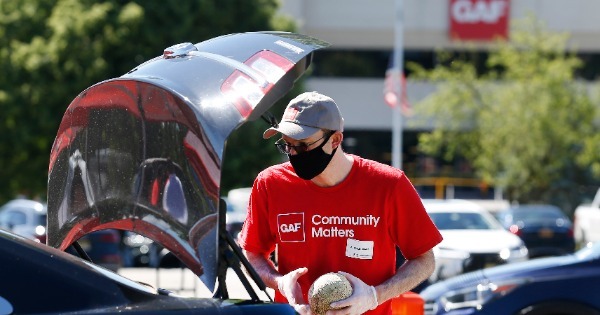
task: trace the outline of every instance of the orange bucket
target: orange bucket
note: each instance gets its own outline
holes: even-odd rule
[[[404,293],[397,297],[392,299],[392,315],[424,315],[424,299],[418,294],[410,291]]]

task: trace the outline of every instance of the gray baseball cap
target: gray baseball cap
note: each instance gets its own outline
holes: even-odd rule
[[[321,129],[343,131],[343,119],[337,105],[333,99],[317,92],[312,91],[300,94],[289,103],[285,110],[281,121],[277,127],[272,127],[266,130],[263,134],[263,138],[267,139],[278,133],[281,133],[295,140],[299,140],[307,138],[314,134]]]

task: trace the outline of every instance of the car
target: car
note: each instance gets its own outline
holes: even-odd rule
[[[310,66],[313,52],[330,44],[308,36],[283,32],[251,32],[219,36],[196,44],[184,43],[167,47],[161,55],[138,66],[122,76],[97,83],[81,92],[70,104],[63,115],[49,156],[47,208],[47,246],[6,231],[0,231],[0,313],[5,314],[135,314],[295,314],[293,307],[288,304],[260,300],[256,290],[268,291],[235,242],[226,234],[226,207],[220,196],[220,182],[227,137],[242,124],[259,119],[293,87],[294,83]],[[192,271],[212,295],[207,297],[182,297],[160,287],[155,288],[121,276],[88,260],[84,247],[80,242],[86,235],[105,230],[127,231],[149,238]],[[230,299],[227,284],[228,270],[233,270],[248,293],[250,299]],[[32,293],[36,290],[43,290],[32,303]]]
[[[120,275],[98,265],[66,252],[40,243],[4,230],[0,230],[0,274],[2,278],[0,289],[0,314],[156,314],[295,314],[289,305],[275,304],[260,301],[250,302],[243,300],[234,300],[214,298],[194,298],[178,296],[169,291],[152,287]],[[45,288],[41,294],[36,294],[35,303],[31,299],[32,290]]]
[[[0,208],[0,228],[4,229],[34,240],[41,243],[46,243],[46,232],[47,210],[46,204],[35,200],[25,199],[22,198],[9,201]]]
[[[81,247],[86,253],[92,262],[108,269],[116,272],[119,268],[123,267],[123,263],[120,249],[121,239],[121,234],[116,230],[100,230],[88,234],[80,238],[78,242]]]
[[[431,285],[420,292],[420,296],[425,300],[425,315],[461,314],[518,315],[600,315],[600,243],[595,245],[581,249],[573,254],[535,259],[523,262],[489,268],[460,275]]]
[[[233,238],[237,240],[237,237],[241,230],[247,215],[247,209],[249,201],[251,191],[252,187],[244,187],[242,188],[236,188],[229,191],[227,195],[227,202],[228,202],[226,222],[227,224],[227,230],[231,233]]]
[[[575,208],[573,216],[575,235],[576,242],[578,246],[584,246],[589,243],[600,242],[600,229],[596,228],[600,225],[600,187],[596,192],[592,200],[585,200]]]
[[[151,239],[139,234],[128,231],[124,231],[121,235],[121,242],[123,266],[126,267],[155,267],[153,268],[159,267],[161,255],[160,256],[161,248]]]
[[[0,208],[0,228],[8,230],[14,233],[28,238],[41,243],[46,243],[47,232],[47,207],[46,203],[34,200],[24,199],[13,199]],[[119,250],[120,237],[117,231],[111,230],[100,230],[80,238],[79,243],[91,260],[99,265],[114,271],[121,267],[121,258]]]
[[[530,258],[534,258],[567,254],[575,252],[575,242],[573,226],[571,221],[559,207],[549,204],[525,204],[521,205],[515,205],[496,214],[502,225],[508,230],[521,238],[525,243],[528,249]]]
[[[433,248],[436,260],[436,267],[429,281],[434,282],[454,276],[462,273],[502,264],[528,260],[528,249],[520,238],[504,229],[492,215],[476,203],[467,200],[453,199],[442,200],[438,199],[423,199],[423,203],[428,214],[443,236],[443,241]]]

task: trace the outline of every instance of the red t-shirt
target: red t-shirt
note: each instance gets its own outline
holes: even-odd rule
[[[254,183],[248,209],[248,215],[239,238],[240,246],[248,251],[267,255],[277,247],[278,270],[282,275],[301,267],[308,267],[308,273],[298,279],[306,301],[308,289],[317,277],[328,272],[344,271],[354,275],[369,285],[378,285],[396,273],[395,245],[397,245],[408,260],[418,257],[432,248],[442,240],[441,235],[426,212],[416,190],[402,171],[381,163],[354,156],[354,164],[347,178],[336,186],[323,188],[298,177],[289,162],[269,167],[258,175]],[[368,314],[391,314],[390,300]],[[280,293],[276,292],[275,301],[287,302]]]

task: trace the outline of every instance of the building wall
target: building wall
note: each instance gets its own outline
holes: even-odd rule
[[[309,91],[317,91],[333,98],[339,106],[344,118],[346,129],[357,130],[391,130],[392,126],[392,109],[383,101],[383,79],[334,78],[311,78],[306,81],[305,87]],[[406,87],[408,92],[407,97],[411,105],[423,99],[434,90],[434,86],[428,83],[408,81]],[[423,120],[415,116],[404,117],[403,124],[403,130],[428,130],[433,128],[431,122]]]
[[[393,51],[396,0],[282,0],[281,14],[293,17],[299,26],[298,32],[326,40],[332,44],[330,50],[361,49]],[[327,94],[335,99],[343,112],[347,130],[392,130],[392,111],[383,100],[383,76],[379,78],[366,79],[360,78],[326,78],[312,77],[307,79],[307,89]],[[570,47],[580,52],[586,51],[600,53],[600,18],[596,17],[600,9],[600,0],[510,0],[510,21],[514,21],[531,13],[545,22],[551,31],[568,32],[571,36]],[[451,41],[448,34],[449,24],[449,0],[403,0],[404,16],[404,49],[434,50],[444,48],[457,48],[462,44]],[[434,90],[433,86],[425,82],[415,82],[409,79],[407,83],[407,97],[413,106]],[[416,117],[406,117],[403,122],[403,130],[420,130],[433,128],[431,122],[425,122]],[[481,50],[487,50],[491,48],[490,44],[473,44]]]
[[[300,33],[316,37],[331,43],[333,49],[389,49],[393,48],[396,4],[396,0],[282,0],[281,13],[292,17],[297,21]],[[597,15],[600,10],[600,0],[511,0],[509,21],[514,21],[532,14],[545,23],[551,31],[569,32],[572,36],[568,46],[581,52],[588,51],[600,51],[600,20]],[[448,37],[449,13],[449,0],[403,0],[403,13],[404,46],[408,49],[429,49],[458,47],[459,43],[453,42]],[[477,44],[484,49],[488,44]]]

